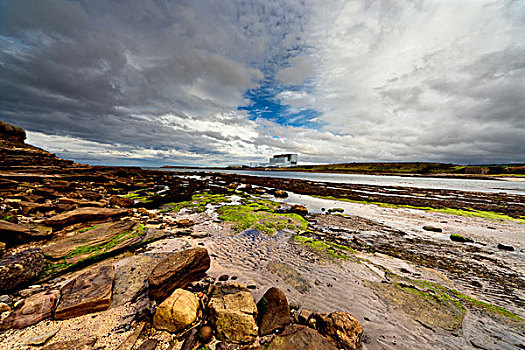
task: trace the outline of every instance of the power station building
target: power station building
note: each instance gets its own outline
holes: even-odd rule
[[[296,166],[298,161],[298,154],[281,154],[279,155],[275,155],[271,158],[269,159],[269,163],[250,163],[250,167],[285,167]]]

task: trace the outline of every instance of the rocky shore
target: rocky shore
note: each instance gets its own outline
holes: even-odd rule
[[[0,132],[0,349],[266,349],[503,348],[525,348],[525,295],[523,218],[525,196],[334,184],[219,174],[188,174],[125,168],[98,167],[76,164],[25,143],[25,131],[2,122]],[[485,218],[452,215],[443,212],[421,211],[416,207],[491,212],[505,216],[496,221]],[[397,208],[370,205],[362,202],[396,204]]]

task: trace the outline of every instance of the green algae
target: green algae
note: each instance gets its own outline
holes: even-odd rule
[[[191,200],[174,203],[168,203],[164,205],[160,212],[178,212],[184,208],[198,213],[203,212],[206,210],[208,204],[217,205],[223,203],[231,203],[230,195],[216,194],[211,194],[204,192],[205,193],[194,194]]]
[[[147,192],[147,191],[143,189],[139,189],[125,195],[121,196],[121,197],[139,201],[140,202],[144,204],[151,203],[153,200],[150,198],[155,194],[152,192]]]
[[[454,289],[443,286],[437,283],[424,280],[410,279],[402,277],[388,271],[386,275],[394,280],[394,285],[400,288],[407,287],[407,283],[413,293],[417,293],[426,298],[430,297],[434,298],[443,303],[452,303],[459,309],[464,310],[466,306],[482,310],[490,314],[503,317],[514,321],[523,322],[525,321],[523,318],[501,307],[475,299],[460,292]]]
[[[123,242],[134,237],[142,237],[146,235],[146,227],[141,224],[136,226],[133,230],[128,230],[114,236],[107,242],[94,245],[85,245],[77,247],[72,251],[63,257],[57,262],[50,261],[49,256],[46,256],[46,264],[42,276],[43,278],[53,276],[57,274],[68,270],[78,265],[83,265],[89,262],[94,262],[107,257],[111,249]],[[85,255],[89,254],[87,257],[76,262],[68,262],[73,258],[80,255]],[[139,243],[140,246],[148,243],[152,240],[147,240]],[[137,243],[127,248],[137,248]],[[93,230],[94,227],[88,228]]]
[[[467,210],[463,209],[445,208],[437,208],[399,204],[393,204],[374,201],[358,200],[329,196],[311,195],[317,198],[348,202],[362,204],[373,204],[381,207],[398,209],[399,208],[405,208],[414,209],[437,212],[452,215],[470,217],[476,217],[493,220],[502,221],[511,221],[519,223],[525,223],[525,217],[517,218],[496,212],[471,209]]]
[[[333,259],[346,260],[350,258],[355,252],[352,248],[334,243],[315,239],[298,235],[294,235],[292,239],[304,245],[309,249],[322,256],[328,257]]]

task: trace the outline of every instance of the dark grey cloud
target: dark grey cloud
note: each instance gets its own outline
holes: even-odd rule
[[[471,162],[500,162],[523,161],[525,132],[525,45],[525,4],[513,1],[350,1],[180,1],[152,0],[146,1],[0,0],[0,118],[28,129],[30,141],[75,160],[100,163],[166,164],[240,163],[263,158],[277,152],[298,152],[304,161],[323,162],[405,160],[425,160]],[[319,129],[284,126],[262,119],[252,120],[237,107],[249,105],[245,91],[258,87],[268,74],[297,89],[278,93],[277,98],[295,113],[309,109],[319,111]]]

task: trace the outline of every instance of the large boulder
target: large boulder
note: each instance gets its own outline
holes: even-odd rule
[[[156,311],[153,321],[154,327],[158,330],[165,330],[170,332],[177,333],[183,330],[193,323],[197,319],[199,307],[199,300],[194,294],[186,290],[180,289],[176,289],[171,296],[170,296],[160,304]]]
[[[351,314],[344,312],[335,312],[328,314],[320,313],[316,313],[311,316],[308,321],[310,326],[315,329],[321,334],[329,338],[340,348],[351,350],[357,349],[361,342],[363,333],[363,329],[359,321]]]
[[[41,248],[32,248],[4,258],[0,260],[0,293],[15,290],[19,287],[29,282],[39,276],[44,267],[44,256]]]
[[[1,326],[2,329],[8,329],[13,328],[20,329],[35,324],[44,319],[50,317],[57,301],[60,295],[60,290],[51,290],[32,295],[23,301],[21,305],[10,314]]]
[[[324,337],[314,330],[305,326],[299,325],[290,325],[285,328],[281,334],[274,338],[267,348],[269,350],[337,350],[338,348],[326,338]]]
[[[165,300],[176,288],[184,288],[191,282],[199,279],[203,277],[210,266],[210,258],[205,248],[195,248],[176,253],[160,262],[153,270],[148,279],[149,287],[149,295],[156,300]]]
[[[280,329],[287,325],[291,322],[290,310],[286,296],[281,290],[275,287],[271,287],[266,292],[257,304],[258,313],[259,333],[262,336],[269,334],[275,330]]]
[[[257,309],[253,296],[247,288],[239,284],[227,284],[216,288],[210,299],[209,306],[210,318],[212,323],[216,330],[216,335],[217,339],[228,342],[241,344],[254,342],[258,335],[258,328],[256,323]]]
[[[80,316],[91,313],[107,309],[111,305],[112,287],[114,279],[114,269],[111,264],[110,266],[101,266],[90,269],[65,285],[62,289],[62,300],[58,305],[55,312],[55,319],[62,320]]]
[[[46,224],[52,226],[56,227],[60,227],[73,224],[79,222],[87,222],[97,220],[102,220],[122,216],[128,213],[127,209],[104,208],[94,207],[82,207],[74,210],[62,213],[54,216],[46,220]]]

